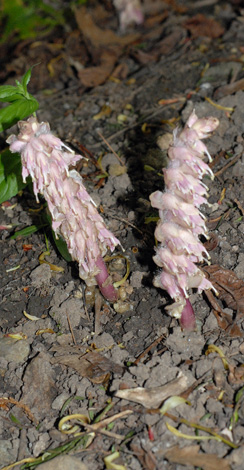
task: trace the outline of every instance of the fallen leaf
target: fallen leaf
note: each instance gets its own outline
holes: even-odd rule
[[[117,50],[113,49],[104,50],[101,54],[100,65],[93,67],[88,67],[79,71],[78,75],[83,85],[87,87],[94,87],[104,83],[109,76],[112,72],[115,64],[120,54],[120,50]]]
[[[219,327],[227,332],[230,336],[235,337],[242,337],[243,335],[240,329],[237,324],[233,322],[232,316],[223,311],[218,302],[211,291],[205,291],[205,294],[209,301],[213,309],[212,311],[216,318]]]
[[[97,384],[105,382],[109,377],[111,372],[116,373],[123,374],[123,367],[106,358],[100,354],[96,352],[90,352],[83,355],[77,354],[68,355],[68,354],[56,357],[52,361],[53,364],[58,363],[63,364],[76,370],[81,376],[89,378],[92,382]]]
[[[156,461],[155,457],[150,450],[145,451],[145,450],[132,443],[130,447],[133,452],[136,456],[140,462],[143,468],[143,469],[152,470],[156,470]]]
[[[209,252],[215,249],[218,245],[219,240],[218,239],[217,235],[213,232],[211,233],[210,234],[209,238],[204,244],[204,246],[208,252]]]
[[[231,95],[236,92],[244,89],[244,78],[229,84],[222,86],[219,87],[215,90],[213,98],[216,100],[217,100],[223,97]]]
[[[234,310],[237,310],[237,317],[244,315],[244,282],[240,279],[237,276],[233,271],[223,268],[218,265],[205,266],[203,270],[209,274],[209,278],[212,283],[219,293],[220,300],[224,301],[228,307]]]
[[[117,36],[112,30],[106,29],[102,29],[94,23],[93,18],[84,5],[80,8],[75,8],[75,16],[78,26],[84,37],[88,49],[93,59],[94,64],[98,62],[97,66],[88,67],[78,71],[79,78],[84,86],[89,87],[97,86],[105,82],[107,78],[111,75],[118,58],[124,53],[124,47],[138,40],[140,36],[138,33],[129,34],[125,36]]]
[[[182,393],[187,387],[187,377],[180,372],[177,378],[173,380],[162,386],[146,389],[142,387],[137,387],[132,389],[118,390],[115,394],[115,396],[122,399],[126,399],[133,402],[138,403],[142,405],[146,408],[157,408],[161,405],[164,400],[173,395],[178,395]]]
[[[228,382],[231,384],[239,384],[237,385],[243,384],[244,380],[244,364],[243,364],[236,366],[229,364],[229,369]]]
[[[107,29],[105,30],[98,27],[94,22],[92,17],[85,6],[80,7],[82,8],[74,8],[75,16],[78,26],[80,30],[83,34],[86,40],[89,40],[95,47],[100,48],[103,46],[109,46],[116,45],[125,46],[130,44],[134,42],[140,38],[140,34],[136,33],[129,34],[124,36],[119,36],[115,34],[112,30]]]
[[[181,448],[177,445],[167,450],[164,454],[164,456],[169,462],[176,463],[184,465],[191,465],[197,467],[199,467],[204,470],[219,470],[221,467],[221,470],[231,470],[230,465],[226,458],[221,458],[214,454],[199,453],[200,447],[199,445],[194,445]]]
[[[146,52],[139,49],[132,49],[131,54],[138,62],[142,64],[146,64],[157,60],[163,55],[168,55],[174,50],[178,47],[182,45],[182,42],[185,38],[186,34],[183,28],[176,28],[173,32],[157,43],[156,47]]]
[[[184,24],[186,28],[190,31],[193,38],[197,38],[201,36],[212,38],[216,38],[220,37],[224,34],[225,30],[221,25],[220,23],[215,20],[211,18],[207,18],[204,14],[198,14],[188,19]]]

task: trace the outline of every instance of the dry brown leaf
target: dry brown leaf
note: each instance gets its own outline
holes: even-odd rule
[[[213,232],[211,234],[210,232],[209,238],[204,244],[204,246],[208,252],[209,252],[215,249],[218,245],[219,240],[218,239],[217,235]]]
[[[101,46],[108,46],[119,45],[122,47],[130,44],[139,39],[140,34],[136,33],[129,34],[125,36],[120,36],[116,35],[113,31],[108,29],[106,30],[99,28],[94,22],[92,17],[85,6],[80,7],[82,8],[75,8],[75,17],[79,28],[83,34],[86,40],[90,41],[94,47],[101,48]]]
[[[109,377],[111,372],[116,373],[123,374],[123,367],[106,358],[100,354],[96,352],[90,352],[83,355],[76,354],[68,355],[68,354],[56,357],[52,361],[52,363],[58,363],[63,364],[76,370],[81,376],[89,378],[92,382],[97,384],[105,382]]]
[[[143,469],[150,470],[156,470],[156,466],[157,466],[155,457],[150,450],[148,451],[146,451],[140,447],[132,443],[130,447],[131,447],[131,449],[138,459],[143,467]]]
[[[210,266],[204,267],[204,271],[209,274],[209,278],[212,283],[219,293],[219,298],[225,302],[230,309],[237,310],[237,315],[244,315],[244,282],[236,276],[236,275],[233,271],[223,268],[218,265],[212,265]]]
[[[244,88],[244,78],[242,78],[242,79],[226,85],[218,87],[215,91],[214,94],[214,100],[220,99],[221,98],[232,94],[238,92],[236,91],[243,90]]]
[[[146,64],[157,60],[163,55],[167,55],[171,53],[175,49],[179,46],[186,35],[183,28],[175,28],[173,32],[164,38],[164,39],[157,43],[156,47],[147,52],[143,51],[140,49],[133,49],[131,52],[132,56],[141,64]]]
[[[124,52],[124,47],[134,42],[141,37],[138,33],[129,34],[125,36],[117,36],[112,30],[106,29],[102,29],[95,24],[91,15],[83,5],[81,8],[75,9],[75,17],[80,30],[83,35],[89,51],[93,58],[93,62],[98,64],[98,65],[79,70],[78,75],[83,85],[87,87],[94,87],[104,83],[111,74],[118,59]]]
[[[221,458],[214,454],[199,453],[200,445],[194,445],[181,448],[177,445],[170,448],[164,455],[165,458],[171,462],[186,465],[191,465],[197,467],[199,467],[204,470],[219,470],[221,467],[221,470],[231,470],[230,464],[226,458],[225,459]]]
[[[185,27],[189,30],[194,38],[196,38],[200,36],[203,36],[211,38],[216,38],[220,37],[224,34],[225,30],[221,25],[220,23],[213,19],[209,18],[202,14],[198,14],[190,18],[184,23]]]
[[[242,337],[243,335],[240,329],[236,323],[234,323],[232,317],[222,310],[216,299],[211,291],[205,291],[205,295],[206,295],[213,309],[212,311],[216,318],[219,327],[227,332],[230,336],[235,337]]]
[[[102,51],[100,61],[100,65],[93,67],[88,67],[78,71],[78,75],[83,85],[87,87],[95,87],[104,83],[109,76],[112,72],[117,60],[118,56],[120,55],[120,51],[112,50],[112,49],[108,50],[110,49]]]
[[[173,380],[162,386],[146,389],[142,387],[137,387],[132,389],[118,390],[115,394],[115,396],[122,399],[126,399],[133,402],[138,403],[142,405],[146,408],[157,408],[161,405],[164,400],[173,395],[179,395],[187,388],[188,384],[187,377],[180,372],[177,378]]]
[[[233,365],[229,363],[229,369],[228,382],[231,384],[239,384],[237,385],[243,384],[244,380],[244,365],[242,364],[238,366],[233,366]]]

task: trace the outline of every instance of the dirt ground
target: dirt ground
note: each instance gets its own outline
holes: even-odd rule
[[[109,304],[95,291],[89,290],[79,278],[76,263],[67,263],[56,250],[48,227],[23,238],[9,239],[14,232],[40,222],[39,206],[28,188],[0,208],[0,223],[10,225],[9,230],[1,230],[0,391],[0,468],[10,469],[13,462],[24,461],[14,468],[28,469],[125,470],[244,469],[244,414],[243,410],[244,384],[244,300],[244,195],[243,188],[244,166],[244,11],[239,1],[153,1],[144,2],[145,18],[143,25],[129,27],[124,33],[119,30],[117,17],[109,1],[85,5],[62,27],[56,29],[44,37],[19,41],[14,46],[6,43],[0,46],[2,54],[1,84],[12,84],[31,66],[40,62],[33,70],[29,90],[39,101],[38,119],[49,122],[54,133],[80,153],[89,157],[79,165],[79,170],[108,227],[121,242],[124,251],[118,249],[108,265],[115,278],[122,280],[128,269],[129,275],[119,288],[121,300],[114,305]],[[203,180],[209,187],[211,207],[202,207],[210,233],[206,246],[211,256],[211,265],[201,267],[219,292],[218,298],[212,293],[201,296],[192,291],[190,299],[197,316],[197,331],[185,334],[177,321],[166,314],[165,308],[171,301],[167,293],[153,287],[152,281],[156,268],[152,260],[156,212],[149,205],[149,194],[163,187],[162,168],[167,165],[167,144],[162,151],[157,144],[158,138],[172,132],[176,125],[183,125],[194,108],[198,117],[215,116],[221,121],[218,129],[206,143],[213,158],[211,166],[216,178]],[[160,410],[166,399],[176,395],[187,399],[173,409],[170,404],[165,416]],[[99,47],[95,39],[93,24],[105,31],[112,31],[117,38],[106,44],[100,29]],[[50,256],[38,257],[47,251],[46,236],[49,242]],[[108,50],[113,59],[106,62],[103,53]],[[118,458],[109,464],[105,459],[111,456]],[[87,31],[83,18],[91,25]],[[62,273],[54,270],[56,266],[63,268]],[[3,149],[5,139],[9,131],[1,139]],[[20,340],[8,334],[20,334]],[[35,317],[28,319],[23,312]]]

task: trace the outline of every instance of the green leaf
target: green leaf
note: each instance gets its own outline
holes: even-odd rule
[[[21,84],[23,88],[25,95],[27,95],[28,97],[27,86],[29,82],[31,77],[32,69],[34,67],[31,67],[25,74],[22,79]]]
[[[7,149],[0,154],[0,204],[14,196],[27,185],[23,183],[22,178],[22,172],[20,155],[15,153],[13,154]]]
[[[15,96],[17,94],[18,97],[19,95],[18,91],[16,87],[11,85],[2,85],[4,86],[0,86],[0,101],[4,102],[13,101],[13,96]]]
[[[10,239],[14,239],[13,240],[21,236],[22,237],[26,237],[36,232],[42,228],[46,226],[46,224],[42,224],[44,225],[33,225],[26,227],[23,229],[15,232],[14,235],[11,236]]]
[[[0,132],[10,127],[19,121],[27,117],[37,110],[39,106],[38,102],[34,98],[28,99],[24,98],[19,99],[15,101],[10,105],[4,108],[0,109]]]
[[[54,242],[59,252],[66,262],[71,262],[72,260],[72,258],[68,250],[66,242],[60,237],[58,238],[56,238],[55,233],[52,231]]]

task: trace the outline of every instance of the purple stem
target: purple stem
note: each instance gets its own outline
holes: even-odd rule
[[[187,298],[186,300],[186,304],[183,310],[181,315],[180,322],[182,330],[193,331],[197,328],[196,327],[195,316],[194,311],[190,302]]]
[[[118,294],[111,282],[111,280],[105,263],[102,257],[103,256],[101,256],[97,258],[96,266],[98,267],[100,271],[95,277],[96,280],[100,290],[102,294],[107,300],[111,302],[115,302],[118,298]]]

